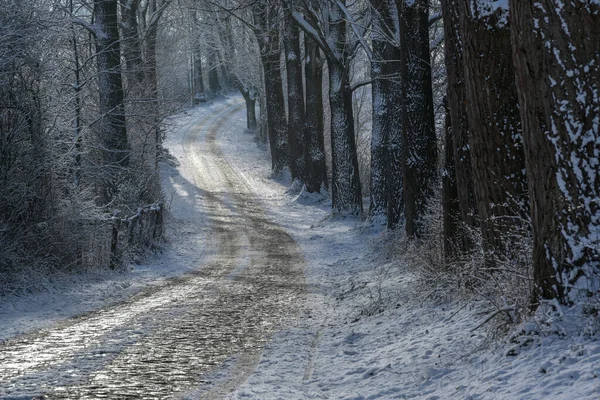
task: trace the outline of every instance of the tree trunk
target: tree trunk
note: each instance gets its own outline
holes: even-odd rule
[[[401,161],[402,143],[402,84],[400,78],[400,49],[398,43],[394,43],[395,33],[395,4],[387,0],[371,0],[372,6],[379,11],[373,18],[373,27],[371,32],[372,48],[373,55],[371,63],[372,91],[372,125],[371,160],[370,205],[369,212],[371,220],[386,219],[389,228],[394,228],[403,214],[403,169]]]
[[[208,72],[208,79],[209,87],[210,91],[214,94],[221,92],[221,86],[219,81],[218,70],[217,50],[209,45],[207,50]]]
[[[433,194],[437,173],[437,141],[435,132],[429,44],[429,12],[427,0],[417,0],[410,3],[403,0],[400,21],[401,43],[401,66],[403,89],[403,110],[402,121],[404,134],[403,141],[404,191],[404,207],[406,223],[406,231],[409,236],[419,236],[423,230],[421,219],[426,211],[427,202]]]
[[[121,0],[121,27],[123,50],[123,56],[125,62],[129,86],[137,86],[138,88],[143,84],[144,75],[141,42],[139,33],[138,22],[138,12],[140,0]]]
[[[292,177],[294,179],[299,179],[304,182],[306,178],[305,154],[306,150],[305,131],[305,125],[304,94],[302,78],[302,64],[300,48],[300,38],[299,29],[292,16],[291,4],[284,8],[284,30],[283,41],[285,49],[285,56],[287,80],[288,128],[289,161]]]
[[[445,63],[447,74],[447,102],[449,109],[449,117],[451,121],[452,137],[452,143],[448,143],[451,147],[453,154],[448,154],[447,161],[451,157],[454,161],[454,169],[456,173],[456,181],[461,220],[469,226],[477,226],[476,217],[476,207],[469,141],[469,128],[467,118],[467,111],[466,88],[464,75],[463,56],[464,52],[463,41],[460,30],[459,11],[459,3],[452,0],[443,0],[442,7],[444,26]],[[462,239],[459,244],[464,251],[470,246]]]
[[[331,138],[332,160],[332,207],[334,214],[348,213],[354,215],[362,215],[362,197],[358,169],[358,162],[354,131],[354,124],[352,96],[347,67],[332,60],[329,64],[329,98],[331,113]]]
[[[200,43],[200,35],[198,29],[199,22],[196,15],[196,13],[193,9],[190,13],[192,28],[192,83],[193,87],[192,89],[194,97],[201,98],[204,94],[205,89],[204,87],[202,65],[202,55]]]
[[[510,31],[507,20],[507,10],[498,7],[494,12],[485,13],[485,4],[478,0],[460,0],[461,22],[461,34],[464,39],[464,60],[468,118],[473,176],[484,246],[487,251],[488,261],[493,261],[495,250],[500,257],[503,253],[503,235],[522,227],[521,218],[527,218],[528,213],[527,186],[517,92],[511,52]]]
[[[72,35],[71,42],[73,54],[73,65],[74,81],[73,85],[74,93],[74,119],[73,123],[74,135],[74,149],[72,153],[74,162],[73,171],[73,182],[74,186],[79,186],[81,177],[82,156],[83,148],[83,139],[81,122],[82,118],[82,96],[81,92],[82,88],[81,75],[81,64],[79,56],[79,49],[77,36],[74,25],[71,27]],[[69,2],[71,16],[74,11],[73,4],[73,0]]]
[[[341,214],[362,215],[362,195],[355,138],[353,108],[353,100],[349,77],[350,69],[350,45],[347,39],[347,21],[341,10],[335,5],[330,5],[327,13],[328,21],[328,34],[331,47],[325,52],[327,59],[329,71],[329,100],[331,116],[332,183],[331,193],[332,197],[332,210],[334,214]]]
[[[444,103],[446,116],[445,121],[445,145],[444,170],[442,176],[442,196],[443,218],[443,239],[444,257],[447,263],[457,256],[458,249],[464,249],[463,240],[459,227],[460,215],[459,199],[454,156],[454,132],[449,107],[445,98]]]
[[[255,23],[260,31],[256,33],[263,68],[268,132],[273,171],[278,172],[289,166],[287,130],[287,123],[285,113],[285,105],[283,91],[283,85],[280,64],[280,52],[277,9],[257,1],[252,8]]]
[[[598,171],[600,167],[600,136],[598,122],[600,111],[600,67],[597,60],[600,49],[600,7],[597,2],[562,2],[555,0],[541,0],[536,3],[510,0],[511,12],[512,42],[520,104],[531,206],[534,247],[533,252],[534,276],[538,291],[536,295],[549,299],[557,298],[567,304],[600,293],[600,182]]]
[[[305,68],[306,102],[305,132],[307,145],[306,156],[306,163],[307,173],[305,181],[307,191],[312,193],[320,191],[322,187],[327,187],[327,174],[324,144],[324,126],[323,117],[324,113],[323,100],[323,59],[317,44],[309,37],[305,35]]]
[[[161,152],[162,144],[161,130],[159,128],[161,118],[158,95],[157,66],[156,49],[157,43],[158,23],[162,14],[163,8],[158,10],[156,0],[149,0],[148,14],[150,22],[147,27],[145,37],[145,67],[148,104],[147,112],[151,119],[151,125],[149,136],[154,151],[149,152],[147,159],[147,163],[151,171],[153,184],[149,185],[146,196],[148,201],[154,201],[160,197],[160,187],[158,171],[158,159]]]
[[[253,96],[249,96],[247,100],[246,100],[247,122],[247,129],[250,131],[255,131],[257,127],[256,108],[256,98]]]
[[[247,119],[247,129],[253,132],[257,129],[256,106],[256,94],[254,90],[250,88],[245,87],[240,81],[236,79],[236,86],[239,92],[241,93],[245,100]]]
[[[103,147],[102,151],[103,177],[102,203],[107,204],[112,200],[116,191],[115,176],[118,170],[128,165],[130,153],[128,142],[123,100],[124,98],[121,72],[120,45],[117,17],[117,0],[94,0],[94,12],[95,22],[99,30],[95,37],[98,70],[99,90],[100,133]]]

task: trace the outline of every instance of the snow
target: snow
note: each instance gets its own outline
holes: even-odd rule
[[[543,308],[533,319],[516,328],[506,337],[494,337],[488,323],[478,327],[491,313],[486,304],[472,299],[454,299],[440,296],[421,282],[414,268],[403,261],[397,248],[401,243],[395,235],[352,218],[330,217],[331,200],[324,194],[308,194],[296,183],[291,183],[289,174],[272,175],[267,152],[256,146],[252,136],[244,132],[246,112],[242,109],[227,122],[230,129],[216,138],[230,165],[253,190],[269,216],[295,239],[302,249],[307,265],[307,292],[300,308],[301,316],[268,343],[253,373],[228,397],[234,399],[389,399],[394,398],[441,399],[597,399],[600,392],[600,343],[597,339],[598,324],[587,327],[557,304]],[[175,167],[163,166],[163,185],[172,205],[168,233],[169,241],[162,254],[143,265],[133,265],[128,273],[100,272],[54,279],[45,293],[0,299],[0,338],[5,338],[52,324],[59,320],[127,298],[137,291],[193,269],[205,256],[199,249],[205,248],[208,240],[201,224],[191,224],[186,198],[193,194],[189,182],[178,181]],[[188,168],[180,142],[182,133],[203,116],[221,111],[226,105],[242,102],[236,97],[204,105],[173,118],[166,145],[180,164],[177,168]],[[218,387],[235,367],[236,357],[205,377]],[[207,388],[191,390],[185,398],[198,399]]]

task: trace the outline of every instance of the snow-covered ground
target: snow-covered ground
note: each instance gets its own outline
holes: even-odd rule
[[[567,334],[534,335],[532,324],[523,325],[524,334],[508,339],[490,340],[485,326],[474,330],[486,317],[481,303],[442,302],[424,294],[413,269],[399,258],[394,250],[396,241],[383,230],[353,219],[331,218],[329,212],[330,202],[326,196],[310,195],[291,185],[287,175],[272,177],[267,152],[255,144],[251,135],[244,132],[244,111],[240,110],[228,125],[230,129],[219,134],[217,140],[230,165],[254,190],[273,221],[283,227],[299,244],[306,260],[308,289],[299,318],[268,343],[254,372],[230,397],[262,399],[381,399],[404,398],[429,399],[600,399],[600,343],[597,336],[578,335],[569,319],[555,321],[556,327],[563,323]],[[203,233],[203,227],[183,225],[186,209],[179,204],[173,212],[168,231],[169,241],[163,254],[143,265],[135,265],[128,274],[101,273],[53,279],[46,292],[24,297],[3,299],[0,305],[0,339],[48,325],[58,320],[124,299],[147,286],[159,284],[170,277],[185,273],[202,261],[208,239]],[[173,130],[180,132],[202,117],[240,99],[234,98],[205,105],[171,119]],[[170,167],[164,167],[163,174],[167,197],[179,198],[184,183],[173,181]],[[235,364],[231,359],[222,369],[209,374],[207,381],[224,381]],[[168,140],[166,144],[178,157],[177,142]],[[180,241],[181,235],[194,236],[194,241]],[[188,398],[198,398],[203,391],[189,393]]]

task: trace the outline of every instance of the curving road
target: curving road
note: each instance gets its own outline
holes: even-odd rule
[[[123,303],[66,321],[54,327],[10,340],[0,345],[0,398],[24,399],[39,396],[49,399],[157,399],[188,397],[197,398],[220,398],[247,378],[258,361],[264,344],[291,316],[305,290],[304,261],[298,247],[291,237],[265,215],[253,191],[231,168],[219,147],[218,136],[223,129],[240,129],[230,122],[244,112],[242,102],[222,102],[211,115],[199,116],[181,137],[183,152],[179,178],[188,183],[187,203],[194,209],[186,218],[185,224],[209,224],[209,259],[194,272],[142,293]],[[227,367],[226,378],[213,382],[208,381],[227,359],[236,361]]]

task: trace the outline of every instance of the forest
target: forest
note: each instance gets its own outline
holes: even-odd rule
[[[4,0],[0,5],[0,292],[37,291],[41,277],[60,271],[78,272],[98,268],[116,268],[159,247],[163,233],[165,201],[160,185],[159,164],[170,159],[163,146],[164,118],[179,110],[239,91],[245,101],[248,131],[254,135],[259,146],[267,146],[274,174],[286,172],[307,192],[330,196],[333,218],[357,218],[400,234],[412,251],[427,254],[426,269],[432,280],[447,279],[472,288],[492,278],[500,288],[515,287],[508,309],[526,315],[544,302],[556,301],[564,305],[586,304],[585,313],[596,314],[600,287],[600,103],[600,4],[595,0],[541,1],[499,0],[94,0]]]
[[[247,307],[269,315],[256,331],[245,326],[255,315],[234,318],[231,345],[262,348],[275,332],[300,297],[309,303],[315,287],[337,279],[332,303],[340,304],[363,289],[366,302],[347,321],[333,311],[328,320],[344,326],[400,309],[401,285],[426,293],[409,311],[423,316],[446,301],[453,302],[436,337],[455,316],[482,304],[480,323],[456,327],[468,342],[486,326],[519,342],[505,354],[514,357],[531,342],[528,335],[568,337],[554,322],[576,314],[575,331],[594,337],[600,329],[600,0],[0,0],[0,302],[50,291],[58,278],[104,272],[137,277],[134,269],[156,260],[174,269],[164,291],[190,284],[193,290],[163,296],[187,300],[189,316],[175,322],[198,334],[197,320],[212,328],[212,319],[201,313],[197,297],[215,292],[201,279],[223,278],[219,315],[246,311],[243,301],[260,301]],[[334,340],[323,322],[319,330],[309,325],[312,344],[307,370],[296,373],[307,383],[320,366],[313,361],[320,340]],[[7,361],[21,356],[4,344],[0,328],[0,379],[20,379]],[[177,356],[186,377],[203,368],[184,358],[195,352],[187,349]],[[175,263],[201,264],[207,254],[214,257],[182,279]],[[392,371],[394,362],[379,369],[357,369],[363,379]],[[381,269],[360,269],[371,262],[394,266],[396,275],[378,275]],[[175,347],[148,344],[166,361]],[[342,343],[352,345],[365,337],[351,329]],[[248,378],[241,366],[233,372],[236,385]],[[241,132],[227,132],[235,128],[237,109],[244,120]],[[574,343],[569,350],[578,356],[591,351]],[[255,177],[261,167],[254,154],[268,164],[268,173]],[[437,363],[426,371],[426,380],[438,377]],[[599,375],[597,359],[589,375],[594,383]],[[259,362],[251,355],[239,360],[242,366]],[[155,381],[157,396],[171,386]],[[440,301],[433,308],[419,309],[426,301]],[[297,355],[281,344],[283,358]],[[535,367],[547,377],[550,363]],[[282,182],[287,201],[273,187]],[[14,390],[0,384],[0,398]],[[317,218],[321,204],[327,205],[326,216]],[[515,328],[532,320],[537,328]],[[270,394],[270,385],[252,387]],[[579,370],[568,379],[586,375]]]

